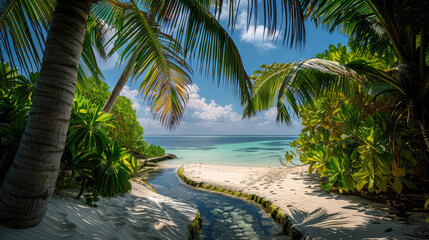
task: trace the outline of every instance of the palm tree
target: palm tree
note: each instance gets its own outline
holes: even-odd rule
[[[241,86],[250,86],[250,82],[244,69],[242,61],[237,48],[229,35],[218,22],[215,17],[210,11],[210,1],[196,1],[178,1],[173,4],[169,1],[144,1],[145,6],[151,14],[140,11],[132,0],[130,5],[122,5],[131,12],[126,18],[133,17],[128,21],[117,28],[116,41],[111,53],[116,52],[125,44],[132,43],[121,55],[124,59],[128,56],[128,62],[121,76],[104,106],[103,111],[110,112],[127,81],[131,76],[133,83],[147,68],[151,68],[141,83],[139,89],[145,97],[149,99],[150,105],[156,116],[160,117],[165,126],[173,128],[179,124],[185,106],[184,102],[185,96],[178,94],[166,94],[162,97],[150,97],[149,91],[169,93],[165,89],[167,85],[158,83],[163,81],[155,70],[164,69],[163,63],[170,63],[171,58],[185,69],[189,69],[185,62],[176,55],[184,55],[191,59],[195,56],[199,60],[200,66],[207,66],[206,71],[211,67],[217,71],[213,71],[213,79],[217,75],[219,82],[222,76],[231,81],[231,86],[235,88],[240,86],[237,90],[242,97],[242,102],[250,97],[247,90]],[[151,16],[152,14],[156,19],[164,25],[164,29],[171,33],[175,37],[163,33],[158,30]],[[169,48],[163,48],[164,54],[149,48],[154,46],[146,43],[151,42],[160,46],[170,44]],[[158,38],[135,38],[135,32],[144,33],[150,33]],[[160,99],[167,99],[166,95],[172,97],[177,96],[181,98],[170,104],[164,100],[160,103]],[[183,83],[190,83],[185,72],[178,72],[184,79]],[[138,16],[137,20],[150,23],[145,25],[133,19]],[[177,11],[163,12],[167,9],[174,9]],[[185,85],[179,87],[188,90]],[[165,112],[171,112],[164,118]],[[176,65],[171,67],[177,71]],[[118,25],[112,21],[111,25]],[[150,62],[157,62],[151,66]],[[147,28],[152,25],[156,28]],[[162,39],[161,43],[156,39]],[[165,109],[167,105],[170,109]]]
[[[126,49],[119,55],[124,59],[128,58],[128,62],[121,76],[103,107],[103,111],[110,113],[120,93],[131,75],[134,81],[143,73],[147,72],[145,77],[140,86],[140,91],[145,98],[151,98],[151,106],[155,113],[167,127],[173,127],[178,125],[184,110],[188,97],[188,89],[191,83],[191,79],[188,73],[191,69],[182,58],[183,53],[181,46],[170,36],[162,32],[160,27],[152,16],[140,10],[135,1],[131,0],[129,4],[122,3],[121,7],[120,18],[113,19],[106,24],[115,26],[116,34],[111,38],[115,39],[115,43],[110,52],[112,54],[120,50],[121,46]],[[101,5],[97,10],[100,10]]]
[[[3,50],[15,66],[17,61],[24,69],[30,69],[41,62],[40,76],[35,88],[33,100],[26,127],[12,165],[0,187],[0,223],[17,228],[31,227],[40,223],[46,211],[47,203],[53,192],[60,165],[60,161],[65,142],[75,90],[76,79],[82,72],[80,58],[89,65],[95,64],[93,71],[98,72],[88,39],[87,26],[91,8],[100,7],[99,16],[106,22],[118,16],[111,9],[124,7],[123,2],[118,0],[91,1],[85,0],[14,0],[0,3],[1,52],[3,61]],[[235,86],[244,103],[250,96],[248,88],[250,83],[237,50],[232,41],[223,29],[219,29],[215,18],[209,16],[209,11],[212,1],[150,1],[139,1],[149,7],[155,14],[158,21],[162,21],[173,30],[179,30],[177,34],[186,42],[184,51],[190,55],[195,54],[199,60],[206,60],[219,80],[223,77],[230,85]],[[168,125],[177,123],[178,115],[168,113],[167,109],[181,109],[180,103],[166,98],[164,90],[169,94],[175,94],[177,90],[168,82],[162,81],[154,85],[150,84],[142,88],[155,109],[159,109],[164,123]],[[285,11],[289,12],[293,23],[299,23],[297,16],[302,16],[296,3],[286,5]],[[275,14],[269,14],[270,18],[267,23],[277,22]],[[44,47],[43,60],[39,61],[39,50]],[[44,45],[44,34],[49,25],[49,31]],[[300,34],[295,35],[298,39],[302,37],[302,28],[298,28]],[[216,34],[228,37],[216,38]],[[269,26],[275,30],[276,23]],[[186,22],[190,27],[182,28]],[[159,71],[152,71],[152,74],[159,74]],[[250,1],[256,6],[257,0]],[[220,12],[220,8],[216,5],[216,11]],[[233,9],[229,16],[235,15]],[[180,96],[175,98],[183,102]],[[224,1],[219,1],[221,7]],[[136,3],[130,1],[134,7]],[[231,0],[231,7],[235,3]],[[206,49],[209,45],[213,48]]]
[[[422,0],[413,0],[407,1],[395,0],[391,1],[383,0],[345,1],[331,1],[323,0],[314,6],[313,19],[327,27],[332,31],[338,29],[351,36],[351,46],[362,51],[367,50],[373,53],[377,53],[381,57],[386,55],[389,51],[393,51],[398,59],[396,65],[387,72],[387,76],[379,78],[397,89],[403,95],[398,99],[396,113],[406,113],[420,125],[422,135],[429,150],[429,77],[427,65],[429,61],[428,52],[429,23],[427,19],[429,12],[429,2]],[[373,74],[369,71],[362,74]]]
[[[247,106],[243,115],[252,116],[257,111],[266,109],[276,101],[278,112],[278,120],[287,122],[290,117],[284,102],[289,101],[296,113],[296,105],[311,101],[310,91],[312,87],[305,83],[306,71],[318,71],[328,75],[335,76],[333,81],[338,81],[338,77],[347,77],[361,82],[367,79],[376,79],[384,82],[394,89],[397,97],[397,104],[395,116],[408,116],[416,121],[421,129],[421,133],[426,144],[429,148],[429,95],[428,52],[429,22],[425,19],[429,12],[429,2],[420,0],[407,1],[367,0],[356,1],[322,0],[312,2],[312,6],[308,10],[307,17],[311,19],[332,31],[339,30],[349,35],[352,48],[376,55],[383,61],[393,52],[397,60],[395,64],[386,68],[370,67],[367,63],[360,61],[347,64],[318,59],[311,59],[288,66],[280,66],[273,72],[265,71],[263,79],[272,79],[280,76],[282,82],[277,82],[276,88],[265,93],[261,90],[256,90],[253,103],[260,106]],[[283,73],[282,77],[278,73]]]
[[[90,1],[82,0],[71,1],[59,0],[53,14],[46,42],[43,59],[40,71],[40,76],[34,92],[33,101],[25,130],[20,143],[17,153],[0,189],[0,215],[1,223],[18,228],[35,226],[41,221],[45,213],[48,199],[53,193],[66,137],[74,95],[76,78],[85,35],[86,25],[91,5]]]

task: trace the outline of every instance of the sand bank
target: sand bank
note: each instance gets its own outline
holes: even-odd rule
[[[188,164],[183,167],[183,175],[197,182],[202,182],[212,185],[263,197],[280,208],[280,210],[288,215],[295,228],[309,239],[315,238],[320,239],[429,239],[429,224],[424,221],[429,214],[421,213],[415,213],[407,218],[397,217],[395,209],[386,205],[374,202],[354,196],[347,196],[324,192],[319,186],[320,182],[317,177],[308,174],[305,167],[288,168],[282,167],[239,167],[197,164]]]
[[[132,182],[133,187],[131,194],[126,194],[120,197],[112,198],[103,198],[97,203],[98,207],[92,208],[85,204],[84,199],[76,200],[71,196],[70,192],[66,193],[61,196],[55,194],[50,200],[48,206],[48,210],[42,222],[34,228],[18,230],[10,229],[0,226],[0,240],[21,239],[48,239],[52,240],[57,239],[174,239],[187,239],[187,227],[197,215],[197,210],[189,205],[155,193],[146,186]]]

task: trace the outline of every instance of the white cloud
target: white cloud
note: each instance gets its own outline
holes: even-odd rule
[[[157,130],[163,130],[164,128],[161,123],[157,120],[152,119],[154,118],[142,117],[144,118],[137,118],[137,121],[140,122],[141,126],[142,126],[146,129]]]
[[[260,122],[259,122],[256,126],[260,128],[266,128],[271,127],[275,125],[277,125],[276,120],[277,112],[277,108],[273,107],[274,108],[271,108],[264,113],[264,120],[266,121]]]
[[[238,14],[236,23],[235,28],[239,33],[241,42],[245,42],[255,46],[259,49],[269,50],[272,49],[276,49],[277,47],[275,44],[274,40],[278,38],[280,32],[278,29],[274,34],[268,35],[263,25],[259,24],[255,26],[253,23],[253,18],[251,21],[250,26],[247,27],[247,18],[248,20],[247,10],[245,5],[240,5],[240,9]],[[220,16],[219,20],[224,21],[228,21],[229,17],[229,10],[228,5],[224,2],[223,10]]]
[[[261,49],[276,49],[277,47],[273,41],[273,39],[276,39],[278,35],[278,31],[273,38],[273,36],[267,36],[267,34],[265,30],[263,25],[258,25],[255,30],[255,26],[250,26],[247,30],[243,29],[240,36],[241,41],[249,43]]]
[[[275,121],[277,114],[277,108],[273,107],[274,108],[271,108],[264,113],[264,119],[268,121],[273,120],[271,121]]]
[[[207,102],[205,98],[201,98],[198,93],[199,87],[195,84],[190,87],[190,95],[185,114],[184,114],[180,128],[184,129],[197,127],[202,129],[209,128],[217,128],[221,124],[228,125],[232,123],[239,123],[242,116],[233,110],[233,105],[229,104],[224,106],[218,104],[213,100]],[[143,105],[144,103],[142,98],[137,90],[131,90],[128,86],[124,86],[121,95],[130,99],[134,108],[137,112],[138,120],[145,129],[158,130],[165,129],[157,119],[153,119],[153,117],[149,107]]]
[[[242,120],[241,115],[234,110],[232,104],[222,105],[217,103],[212,99],[208,100],[202,97],[198,93],[200,89],[195,83],[191,88],[189,101],[180,126],[174,133],[179,134],[282,134],[298,134],[302,126],[299,121],[293,121],[291,128],[286,128],[278,125],[275,120],[277,112],[276,108],[272,108],[263,113],[259,117],[248,120]],[[143,99],[137,90],[132,90],[126,85],[121,94],[127,97],[132,101],[133,107],[137,112],[138,120],[145,129],[145,134],[173,134],[163,126],[158,120],[153,118],[150,107],[144,105]]]
[[[185,120],[199,120],[212,121],[235,122],[240,121],[241,117],[238,113],[234,111],[231,104],[223,106],[218,105],[213,99],[208,104],[205,98],[201,98],[197,92],[199,91],[199,87],[194,84],[191,87],[191,92],[190,97],[187,108],[187,112],[189,113],[190,119],[189,117]]]
[[[99,67],[102,71],[114,69],[118,60],[119,56],[116,52],[111,56],[111,57],[105,60],[100,57],[98,53],[95,53],[96,57],[96,60]]]
[[[124,86],[124,87],[122,90],[120,95],[128,98],[131,100],[133,109],[137,111],[141,110],[142,109],[143,99],[142,97],[137,90],[132,90],[128,87],[130,86]]]

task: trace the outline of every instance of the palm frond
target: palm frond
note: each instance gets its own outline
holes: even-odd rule
[[[214,14],[210,12],[210,8],[213,1],[209,0],[191,0],[169,1],[141,1],[164,27],[170,33],[182,44],[185,56],[191,60],[195,60],[196,64],[200,71],[217,80],[218,85],[223,85],[228,89],[232,90],[234,94],[239,95],[243,104],[251,98],[251,82],[245,70],[239,51],[228,32],[219,24]],[[221,6],[223,1],[219,1],[216,6]]]
[[[400,61],[410,61],[415,58],[414,48],[416,40],[415,38],[419,33],[421,28],[427,27],[429,23],[424,16],[429,15],[429,2],[422,0],[405,1],[397,0],[388,1],[378,0],[362,0],[358,1],[350,0],[343,1],[337,0],[323,0],[316,1],[312,9],[312,19],[318,23],[326,27],[332,31],[337,30],[342,31],[350,36],[350,42],[355,49],[361,50],[361,52],[368,51],[375,53],[380,57],[392,50],[397,54]]]
[[[14,67],[20,66],[27,74],[32,70],[37,70],[41,63],[41,51],[44,47],[46,32],[54,10],[55,4],[55,0],[5,0],[0,3],[0,39],[1,45],[0,58],[8,58]]]
[[[393,91],[404,92],[403,88],[399,81],[387,72],[374,67],[364,60],[354,58],[351,53],[348,58],[341,58],[344,64],[334,61],[318,58],[313,58],[297,63],[263,65],[261,70],[256,71],[252,79],[254,79],[254,94],[251,105],[246,106],[243,113],[243,117],[252,117],[259,111],[266,110],[274,106],[278,107],[277,121],[280,123],[290,124],[291,116],[289,112],[291,109],[297,116],[299,113],[299,106],[304,106],[313,103],[313,99],[324,96],[331,96],[340,94],[346,96],[350,96],[362,91],[370,91],[369,94],[375,96],[383,93],[381,91]],[[379,89],[368,89],[364,86],[376,83],[380,85]],[[318,57],[335,58],[333,49],[327,54]]]
[[[80,64],[79,64],[76,88],[78,92],[81,92],[92,83],[88,80],[88,76],[92,76],[94,81],[100,81],[104,77],[98,65],[95,52],[95,50],[102,59],[106,59],[107,57],[106,48],[108,40],[106,36],[109,30],[108,26],[101,20],[96,18],[91,13],[87,22],[87,28],[84,40]]]
[[[115,42],[110,52],[112,53],[121,49],[120,58],[121,62],[128,61],[127,67],[131,67],[131,79],[135,83],[141,75],[145,74],[144,79],[140,82],[139,91],[148,102],[153,112],[155,118],[159,118],[164,126],[173,129],[179,125],[187,103],[191,82],[191,80],[188,74],[192,71],[182,58],[183,54],[183,50],[180,45],[170,36],[162,32],[160,27],[152,16],[140,10],[136,3],[131,0],[129,5],[123,5],[123,11],[119,13],[111,11],[109,15],[122,14],[120,22],[112,22],[116,28],[117,32],[114,36]]]
[[[277,105],[276,101],[278,98],[280,87],[284,79],[290,71],[293,65],[289,63],[284,64],[282,63],[275,63],[270,65],[262,65],[259,70],[255,71],[253,76],[249,77],[254,81],[254,92],[252,100],[252,104],[246,104],[246,105],[243,111],[243,117],[254,117],[258,111],[267,110]]]

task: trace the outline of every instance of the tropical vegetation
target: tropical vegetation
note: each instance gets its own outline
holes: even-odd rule
[[[404,189],[410,189],[427,185],[429,178],[427,171],[429,164],[427,159],[429,144],[428,139],[429,87],[428,62],[428,22],[425,18],[429,12],[427,1],[400,1],[368,0],[356,1],[322,0],[320,1],[301,1],[301,11],[305,11],[304,18],[313,21],[331,31],[339,31],[348,35],[351,51],[345,46],[330,46],[328,50],[314,58],[295,63],[277,63],[262,66],[252,77],[254,84],[254,95],[251,103],[246,106],[243,115],[249,117],[254,116],[258,112],[273,107],[277,108],[277,122],[289,124],[294,113],[300,118],[304,127],[299,138],[293,142],[296,152],[288,152],[285,156],[288,162],[298,156],[300,161],[309,165],[309,172],[315,171],[327,179],[322,187],[329,191],[333,187],[338,188],[340,192],[354,192],[364,190],[379,192],[393,190],[400,194]]]
[[[277,95],[283,94],[282,101],[288,101],[299,116],[304,127],[298,139],[290,144],[297,150],[286,154],[287,161],[292,161],[296,156],[303,164],[308,164],[310,173],[316,170],[318,174],[328,179],[321,187],[328,191],[335,187],[341,192],[354,192],[364,190],[382,192],[392,189],[401,194],[404,187],[415,189],[417,183],[424,184],[428,179],[426,172],[429,163],[425,161],[427,153],[423,139],[414,137],[419,135],[419,129],[407,123],[407,118],[393,117],[396,105],[395,101],[397,96],[389,85],[377,78],[365,78],[347,67],[365,64],[365,69],[388,68],[395,63],[393,56],[385,56],[389,61],[380,61],[377,57],[370,54],[360,54],[340,45],[336,47],[332,45],[324,53],[318,54],[316,58],[307,60],[301,63],[264,65],[262,70],[255,72],[254,76],[255,86],[254,106],[267,109],[276,103],[278,108],[278,121],[289,122],[291,117],[287,110],[285,102],[279,102]],[[288,85],[279,92],[286,80]]]
[[[0,215],[1,223],[20,228],[38,225],[45,214],[48,198],[53,194],[59,172],[69,183],[78,183],[82,189],[89,185],[108,197],[129,190],[127,173],[131,173],[124,148],[135,154],[146,148],[139,135],[124,135],[112,129],[110,121],[122,121],[118,114],[114,118],[114,103],[121,105],[120,92],[128,80],[136,82],[142,74],[146,74],[138,88],[154,112],[154,116],[171,129],[179,125],[188,98],[191,70],[186,61],[194,59],[207,74],[231,87],[245,106],[244,116],[254,116],[256,112],[277,106],[279,122],[290,123],[291,117],[290,110],[302,117],[306,127],[301,138],[308,137],[311,144],[296,142],[303,160],[329,179],[324,186],[327,190],[335,186],[344,191],[364,189],[382,191],[389,187],[400,193],[404,185],[411,187],[416,177],[425,182],[428,177],[417,173],[418,169],[425,169],[428,165],[426,156],[429,145],[428,72],[428,28],[429,2],[422,0],[403,1],[399,0],[319,0],[287,1],[277,5],[275,0],[263,1],[263,17],[267,35],[274,37],[279,30],[284,33],[284,42],[292,46],[300,46],[305,40],[305,19],[311,20],[333,31],[339,30],[349,35],[353,56],[349,57],[342,46],[316,58],[297,63],[266,65],[250,79],[247,75],[237,48],[229,35],[216,20],[225,4],[229,7],[229,27],[234,28],[238,4],[233,1],[194,1],[106,0],[98,1],[76,0],[13,0],[0,3],[0,19],[3,73],[2,83],[2,121],[8,125],[2,128],[3,147],[0,186]],[[96,60],[96,53],[107,58],[117,51],[126,67],[111,95],[101,97],[105,111],[82,91],[103,78]],[[258,22],[258,0],[248,0],[248,25]],[[18,65],[25,73],[27,81],[14,72]],[[333,119],[316,119],[309,116],[310,112]],[[132,122],[128,131],[141,131]],[[7,87],[10,82],[18,84],[14,91]],[[106,39],[106,32],[114,32],[114,38]],[[5,66],[2,53],[13,66]],[[147,147],[153,152],[160,152],[156,147]],[[38,75],[31,75],[32,68],[38,71]],[[362,98],[353,98],[353,90]],[[376,110],[381,112],[367,112],[366,108]],[[111,190],[106,184],[115,185]],[[321,96],[332,96],[329,100]],[[23,99],[31,99],[31,104]]]
[[[86,86],[85,77],[89,74],[98,79],[102,77],[95,58],[95,51],[104,58],[116,51],[121,51],[121,60],[128,61],[124,79],[128,79],[128,74],[136,80],[142,73],[147,74],[139,89],[153,110],[156,118],[169,128],[177,127],[183,114],[189,92],[190,80],[187,74],[190,70],[184,60],[186,58],[195,58],[205,63],[199,66],[230,86],[241,96],[242,102],[250,98],[250,81],[245,71],[238,51],[230,36],[220,25],[210,11],[212,1],[201,2],[195,1],[127,1],[115,0],[93,1],[14,0],[0,3],[0,27],[5,34],[1,34],[1,43],[8,59],[15,66],[20,66],[27,73],[34,68],[40,69],[40,76],[33,94],[33,99],[27,122],[15,156],[0,188],[1,197],[0,212],[2,223],[17,227],[30,227],[39,224],[46,210],[47,201],[54,191],[56,178],[60,170],[61,157],[65,146],[76,86]],[[110,146],[91,138],[93,133],[101,132],[94,129],[87,129],[87,133],[76,133],[76,137],[82,137],[99,151],[101,147]],[[105,33],[106,27],[117,31],[111,53],[105,51]],[[161,32],[161,24],[169,31],[174,38]],[[113,91],[115,96],[119,96],[120,88]],[[43,51],[43,61],[39,55]],[[156,152],[160,149],[151,148]]]
[[[102,111],[103,96],[108,96],[110,92],[105,82],[93,82],[93,88],[85,88],[83,92],[77,93],[74,100],[65,148],[61,158],[60,171],[55,188],[60,191],[64,188],[77,187],[81,188],[76,198],[81,196],[86,188],[90,189],[91,204],[97,199],[96,192],[104,196],[113,196],[127,192],[131,189],[130,178],[135,177],[143,165],[133,156],[146,157],[160,156],[165,154],[164,150],[157,146],[147,147],[147,143],[142,138],[143,130],[136,118],[136,112],[132,108],[131,102],[128,98],[121,96],[119,103],[115,105],[115,111],[109,114]],[[7,76],[2,76],[3,83],[1,92],[0,109],[2,118],[0,125],[1,153],[1,176],[3,180],[11,165],[28,117],[28,110],[32,103],[32,97],[35,85],[38,79],[39,73],[30,73],[30,79],[18,74],[16,69],[11,69],[9,63],[5,63],[5,69],[1,69],[2,73],[6,72]],[[87,83],[95,79],[86,79]],[[130,135],[125,138],[123,132]]]

